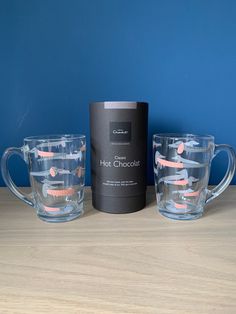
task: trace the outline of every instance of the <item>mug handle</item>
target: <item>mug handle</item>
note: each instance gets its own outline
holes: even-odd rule
[[[32,193],[28,194],[26,194],[22,193],[19,189],[14,183],[10,175],[8,167],[8,160],[11,156],[15,154],[18,155],[25,161],[24,156],[24,149],[23,147],[19,148],[14,147],[10,147],[4,151],[1,162],[1,166],[2,176],[4,181],[7,186],[11,191],[14,194],[21,200],[33,207],[35,206],[34,199]]]
[[[211,190],[208,190],[208,192],[206,200],[206,204],[210,202],[221,194],[229,185],[234,175],[235,169],[235,164],[236,156],[234,151],[232,147],[228,145],[224,144],[218,144],[220,145],[215,145],[215,149],[213,158],[215,158],[218,153],[222,151],[226,152],[228,156],[228,167],[226,172],[223,178],[219,184]]]

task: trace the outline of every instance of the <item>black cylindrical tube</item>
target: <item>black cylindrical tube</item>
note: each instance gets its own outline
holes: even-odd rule
[[[148,103],[142,102],[111,102],[96,102],[90,104],[90,121],[91,143],[91,168],[92,190],[92,202],[94,207],[99,210],[111,213],[124,213],[133,212],[142,209],[146,203],[147,139]]]

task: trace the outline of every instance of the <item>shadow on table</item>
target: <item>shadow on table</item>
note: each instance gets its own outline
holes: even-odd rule
[[[212,202],[205,206],[204,215],[205,217],[211,215],[216,215],[221,213],[225,213],[230,214],[228,213],[232,212],[232,215],[235,211],[235,204],[233,201],[229,203],[228,201],[226,205],[225,202],[223,199],[218,199],[220,200],[213,200]]]
[[[99,211],[95,209],[90,207],[91,208],[84,208],[84,212],[83,217],[87,217],[98,214],[99,212]]]
[[[216,213],[217,211],[218,213],[219,208],[216,208],[219,206],[214,206],[216,205],[211,203],[207,205],[206,204],[204,210],[204,214],[203,214],[205,217]]]
[[[155,204],[156,202],[155,187],[153,186],[149,186],[147,190],[146,199],[146,206],[150,206]]]
[[[235,210],[235,190],[233,186],[229,186],[224,192],[211,201],[206,205],[205,206],[204,212],[204,216],[219,214],[223,212],[228,212],[226,213],[232,212],[232,214]],[[212,190],[212,186],[211,189],[209,190]]]
[[[87,217],[98,214],[99,212],[99,211],[95,209],[92,205],[92,197],[90,193],[85,193],[84,200],[84,212],[83,217]]]

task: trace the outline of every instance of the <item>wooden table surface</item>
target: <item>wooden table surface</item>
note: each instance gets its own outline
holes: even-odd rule
[[[116,215],[103,213],[92,209],[90,188],[86,188],[85,213],[83,217],[68,223],[54,224],[45,223],[38,219],[33,209],[17,199],[5,188],[0,188],[0,313],[23,313],[61,313],[65,314],[76,313],[136,313],[161,313],[213,313],[236,314],[236,187],[231,187],[207,207],[204,216],[198,220],[185,222],[169,220],[156,212],[154,188],[149,186],[148,195],[148,206],[143,210],[132,214]]]

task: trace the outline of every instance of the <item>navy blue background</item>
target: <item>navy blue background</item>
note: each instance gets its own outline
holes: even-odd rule
[[[22,0],[0,1],[0,135],[0,154],[8,146],[21,146],[24,136],[52,133],[84,133],[89,137],[88,103],[92,101],[115,100],[143,100],[149,102],[149,158],[148,183],[153,183],[151,156],[151,135],[157,132],[181,132],[206,133],[214,135],[217,143],[229,143],[236,149],[235,115],[236,111],[236,1],[232,0],[114,0]],[[16,183],[20,185],[27,185],[26,167],[23,162],[16,157],[11,159],[10,164]],[[226,156],[222,153],[213,164],[211,183],[218,183],[226,168]],[[90,183],[89,151],[88,151],[86,184]],[[0,186],[4,184],[0,178]]]

